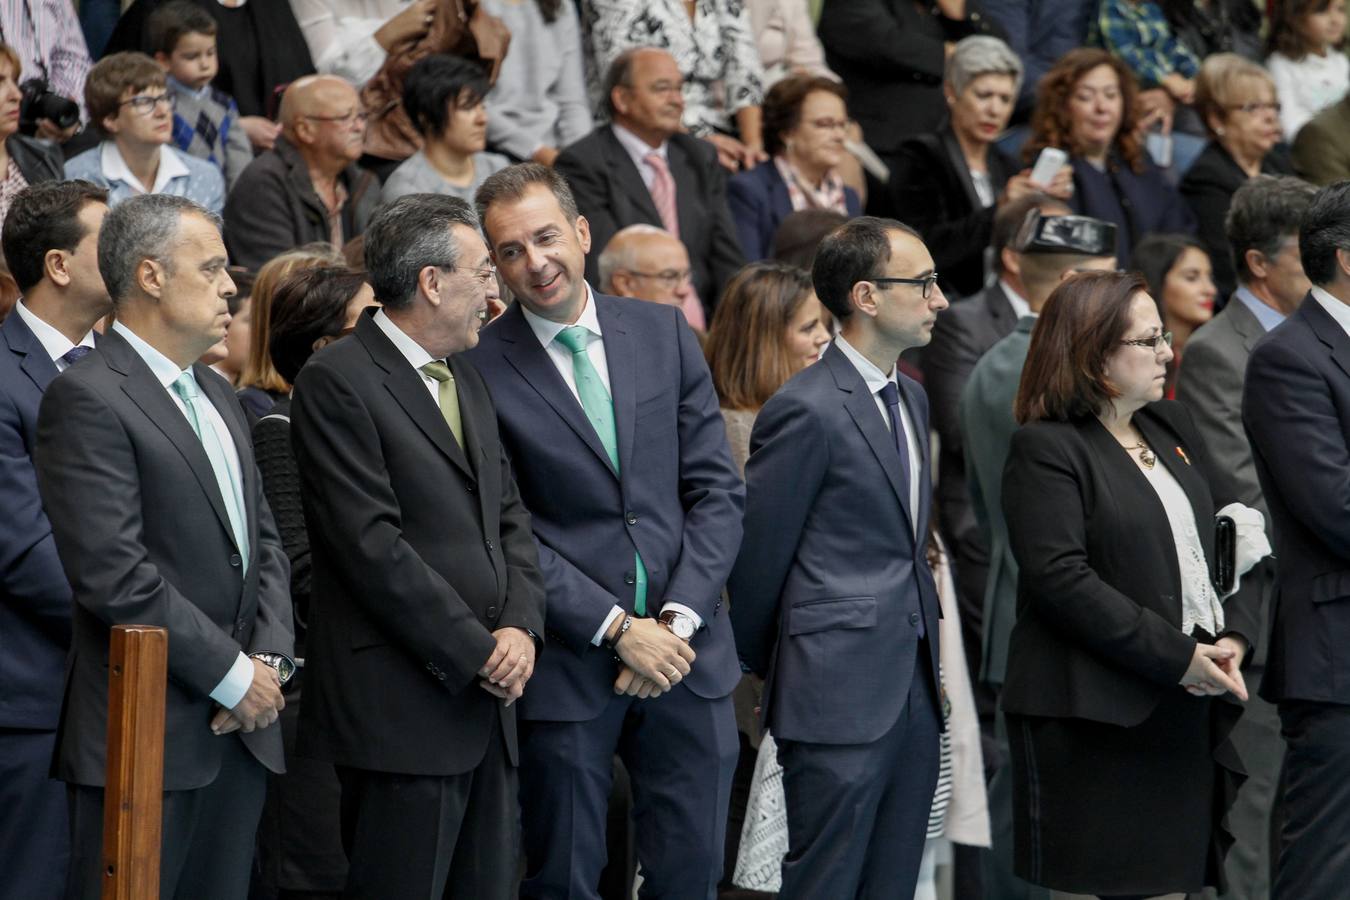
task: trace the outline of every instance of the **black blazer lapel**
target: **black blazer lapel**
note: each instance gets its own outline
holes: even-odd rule
[[[631,157],[610,128],[601,131],[608,158],[607,170],[618,181],[621,193],[627,196],[638,205],[647,218],[648,223],[660,227],[662,223],[660,217],[641,174]],[[677,203],[681,193],[677,182]]]
[[[470,365],[457,354],[448,360],[457,385],[464,442],[463,450],[476,480],[481,488],[477,493],[484,524],[497,522],[500,502],[500,491],[495,492],[487,490],[487,484],[496,484],[487,468],[497,462],[488,458],[485,448],[485,437],[496,429],[495,418],[489,418],[477,391],[468,386],[474,376],[465,374]]]
[[[1341,326],[1310,292],[1301,305],[1296,314],[1302,316],[1309,327],[1320,341],[1329,348],[1333,359],[1346,375],[1350,377],[1350,337]]]
[[[851,362],[836,346],[832,346],[822,359],[830,368],[840,389],[848,393],[844,405],[886,475],[887,480],[900,503],[909,523],[915,522],[909,502],[909,487],[904,481],[893,437],[883,420],[874,398],[863,379]],[[913,537],[912,527],[906,531]]]
[[[614,471],[608,455],[575,396],[570,391],[516,304],[509,308],[492,327],[501,329],[500,336],[505,345],[503,354],[508,362],[517,372],[554,410],[562,421],[588,446],[610,471]]]
[[[948,162],[966,196],[970,210],[978,210],[984,208],[969,173],[968,165],[957,141],[950,128],[939,133],[943,148],[948,158]]]
[[[902,383],[898,383],[900,396],[908,412],[911,424],[915,431],[915,443],[919,450],[919,459],[913,473],[919,480],[919,515],[911,520],[914,524],[916,536],[925,532],[932,492],[924,489],[930,464],[929,454],[930,450],[925,419],[918,408],[917,399]],[[903,499],[908,502],[909,492],[907,485]]]
[[[600,295],[594,295],[603,337],[616,425],[620,475],[629,471],[632,460],[636,409],[635,388],[636,350],[623,320],[622,310],[619,306],[601,301]]]

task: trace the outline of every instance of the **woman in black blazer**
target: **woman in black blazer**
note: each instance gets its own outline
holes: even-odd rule
[[[1170,349],[1153,301],[1136,274],[1094,273],[1074,276],[1051,295],[1034,331],[1014,410],[1024,427],[1015,434],[1004,476],[1003,506],[1020,572],[1018,606],[1002,697],[1013,755],[1015,870],[1032,882],[1075,894],[1151,896],[1217,885],[1226,837],[1219,822],[1241,774],[1240,762],[1225,740],[1241,708],[1212,698],[1228,693],[1247,699],[1239,668],[1256,630],[1254,609],[1222,604],[1213,583],[1215,502],[1206,472],[1210,462],[1183,406],[1160,399]]]

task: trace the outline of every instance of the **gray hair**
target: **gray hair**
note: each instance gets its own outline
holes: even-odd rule
[[[494,203],[519,201],[529,189],[536,185],[544,186],[552,192],[569,224],[575,224],[580,214],[575,198],[565,178],[553,168],[536,163],[521,163],[509,166],[494,173],[486,179],[475,193],[475,204],[478,216],[485,226],[487,212]],[[483,227],[484,235],[489,246],[493,244],[491,236]]]
[[[1253,276],[1246,259],[1247,250],[1255,250],[1272,260],[1280,251],[1286,240],[1298,234],[1301,221],[1317,191],[1313,186],[1293,176],[1259,175],[1248,180],[1233,194],[1225,222],[1225,233],[1230,246],[1235,270],[1240,282],[1249,283]]]
[[[427,266],[455,267],[458,257],[458,246],[451,233],[452,225],[460,224],[478,233],[478,220],[468,202],[456,197],[425,193],[406,195],[382,207],[374,216],[364,231],[364,261],[376,298],[385,306],[396,311],[411,306],[416,293],[419,273]]]
[[[613,236],[599,256],[597,262],[601,291],[612,292],[612,278],[615,273],[622,270],[631,271],[637,263],[635,246],[632,242],[620,239],[643,235],[661,235],[675,239],[669,232],[662,228],[644,223],[626,226]]]
[[[129,295],[135,283],[136,268],[145,260],[154,260],[172,274],[172,251],[177,243],[182,216],[195,213],[210,222],[218,231],[221,227],[221,218],[188,198],[165,194],[146,194],[130,198],[113,208],[105,218],[99,232],[97,256],[99,269],[111,299],[115,306]]]
[[[1012,76],[1014,97],[1019,92],[1024,72],[1022,61],[1004,41],[990,36],[974,35],[965,38],[958,42],[946,63],[945,80],[955,94],[959,97],[973,81],[980,76],[994,74]]]

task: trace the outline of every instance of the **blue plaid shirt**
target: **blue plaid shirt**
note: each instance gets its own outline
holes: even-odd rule
[[[1089,44],[1105,48],[1123,61],[1136,75],[1144,87],[1155,87],[1167,76],[1175,72],[1192,79],[1198,72],[1200,63],[1192,51],[1173,36],[1161,8],[1155,2],[1133,2],[1129,0],[1102,0],[1096,17],[1092,23],[1089,35]]]

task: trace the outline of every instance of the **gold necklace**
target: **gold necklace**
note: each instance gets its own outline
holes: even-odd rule
[[[1128,451],[1139,451],[1138,456],[1141,463],[1147,470],[1152,470],[1156,463],[1156,455],[1142,439],[1136,443],[1124,448]]]

